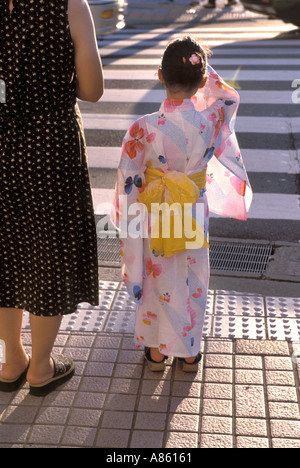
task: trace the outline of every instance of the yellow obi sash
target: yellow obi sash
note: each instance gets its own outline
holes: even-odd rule
[[[199,198],[201,190],[206,188],[206,170],[189,176],[177,171],[171,171],[163,172],[157,169],[152,168],[148,168],[145,172],[146,187],[137,200],[145,205],[151,214],[152,225],[150,247],[154,252],[155,255],[163,255],[167,258],[186,250],[200,248],[210,248],[202,228],[193,217],[191,211],[192,207]]]

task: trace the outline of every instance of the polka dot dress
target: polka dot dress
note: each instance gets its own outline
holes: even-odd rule
[[[76,102],[76,81],[73,45],[70,34],[67,11],[67,0],[14,0],[14,10],[10,13],[7,0],[0,0],[0,83],[5,83],[6,103],[0,102],[0,307],[24,309],[35,315],[44,316],[53,316],[73,313],[82,301],[98,306],[98,269],[96,232],[82,121]]]

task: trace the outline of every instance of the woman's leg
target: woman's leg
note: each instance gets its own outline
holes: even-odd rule
[[[52,350],[62,321],[62,316],[46,317],[35,316],[30,313],[30,320],[32,340],[32,355],[27,377],[28,382],[33,385],[38,385],[52,378],[54,374],[54,366],[51,357]]]
[[[23,315],[23,310],[12,308],[0,308],[0,339],[5,343],[6,357],[6,362],[2,366],[1,377],[8,380],[13,380],[18,378],[26,368],[28,364],[28,358],[22,344],[21,335]]]

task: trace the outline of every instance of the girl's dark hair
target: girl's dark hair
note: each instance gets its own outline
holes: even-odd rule
[[[161,68],[162,74],[166,87],[171,88],[180,88],[188,91],[200,86],[201,83],[207,75],[207,59],[210,52],[208,48],[201,46],[199,42],[194,38],[190,36],[184,36],[186,37],[177,38],[169,43],[165,51],[162,59]]]

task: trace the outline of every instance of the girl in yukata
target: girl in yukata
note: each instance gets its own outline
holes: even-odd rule
[[[252,198],[252,193],[234,131],[234,127],[239,101],[239,94],[224,82],[208,64],[207,55],[204,49],[193,37],[177,38],[169,44],[164,54],[157,76],[166,88],[167,98],[156,113],[141,117],[129,129],[124,139],[114,201],[113,221],[120,230],[120,236],[123,278],[132,299],[138,304],[135,335],[137,347],[144,346],[146,360],[151,371],[164,371],[166,358],[171,355],[180,359],[185,372],[196,372],[201,358],[200,354],[210,273],[209,262],[209,212],[246,221]]]

